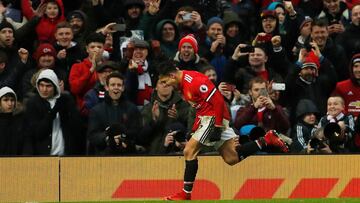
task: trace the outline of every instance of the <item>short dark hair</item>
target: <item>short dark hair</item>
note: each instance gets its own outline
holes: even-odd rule
[[[327,20],[324,18],[319,18],[314,20],[313,20],[311,24],[311,28],[315,26],[322,27],[326,27],[327,29],[328,24]]]
[[[171,73],[176,71],[177,70],[177,66],[173,60],[167,60],[163,61],[158,64],[157,65],[157,70],[159,74],[159,76],[165,76],[170,74]]]
[[[118,78],[124,82],[125,81],[125,77],[119,72],[117,71],[115,71],[111,73],[106,77],[106,85],[110,84],[109,83],[109,80],[112,78]]]
[[[86,41],[86,45],[88,45],[93,42],[98,42],[104,44],[105,42],[105,36],[99,33],[94,32],[92,33],[91,33],[87,36]]]
[[[40,82],[44,82],[49,83],[53,86],[54,90],[54,96],[58,94],[56,86],[53,82],[54,81],[49,80],[51,79],[45,78],[41,78],[37,83],[38,86],[40,83]]]
[[[64,28],[68,28],[72,30],[72,27],[69,22],[65,21],[61,21],[63,22],[59,22],[56,26],[56,31],[59,29]]]
[[[251,91],[253,84],[258,83],[262,84],[263,83],[267,84],[267,81],[261,77],[257,76],[259,77],[256,77],[252,78],[249,82],[249,88]]]

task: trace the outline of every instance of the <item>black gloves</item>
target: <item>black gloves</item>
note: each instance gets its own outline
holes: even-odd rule
[[[210,142],[215,142],[220,140],[221,138],[222,129],[223,128],[219,127],[214,126],[210,132],[209,134],[209,138]]]
[[[105,131],[105,135],[108,137],[107,142],[112,152],[115,152],[119,150],[122,150],[123,146],[122,147],[122,142],[127,143],[126,136],[124,133],[125,132],[125,128],[123,125],[119,124],[113,124],[108,127],[107,127]],[[121,135],[119,139],[121,143],[117,144],[114,137],[114,136],[118,136],[116,135]]]

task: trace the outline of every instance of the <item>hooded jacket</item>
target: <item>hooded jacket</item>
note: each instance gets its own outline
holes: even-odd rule
[[[57,0],[54,2],[58,5],[59,11],[58,16],[54,19],[52,19],[48,18],[45,14],[41,17],[40,21],[36,27],[36,31],[38,38],[39,42],[48,42],[53,43],[55,40],[54,34],[55,32],[57,23],[61,22],[65,20],[64,13],[64,8],[62,0]],[[25,17],[29,20],[35,16],[35,14],[30,4],[30,1],[26,0],[22,0],[21,3],[21,8],[23,13]],[[54,1],[49,1],[52,2]]]
[[[353,67],[353,63],[351,62],[355,60],[353,59],[360,59],[360,54],[355,54],[357,55],[354,55],[349,66],[349,70],[350,78],[346,80],[337,83],[334,91],[333,94],[337,94],[341,96],[344,99],[345,103],[345,112],[353,115],[354,117],[358,117],[360,113],[360,96],[359,98],[360,92],[360,79],[356,79],[354,76]],[[359,62],[356,63],[360,63],[360,60]]]
[[[23,136],[23,115],[21,114],[17,114],[13,112],[9,113],[3,113],[0,107],[0,155],[21,155],[22,149],[23,139],[22,134]],[[0,89],[0,100],[4,95],[11,94],[15,99],[15,106],[17,101],[17,97],[15,93],[11,88],[7,87],[4,87]]]
[[[179,31],[174,21],[170,19],[165,19],[161,21],[156,25],[155,34],[155,38],[160,41],[160,48],[161,50],[167,57],[172,58],[174,57],[176,53],[178,48],[179,38]],[[175,30],[174,29],[175,33],[174,41],[170,42],[166,42],[162,40],[162,30],[165,24],[169,23],[173,25]]]
[[[303,99],[301,100],[300,100],[296,108],[296,113],[297,121],[296,125],[292,128],[291,133],[291,137],[293,141],[292,145],[291,146],[291,151],[294,152],[299,152],[307,148],[307,145],[312,136],[312,135],[316,129],[316,123],[312,125],[313,124],[306,123],[303,121],[304,115],[309,113],[313,113],[318,116],[319,111],[315,105],[311,100],[307,99]]]
[[[39,93],[30,98],[27,103],[25,115],[26,119],[26,126],[25,149],[25,153],[31,155],[48,155],[52,154],[61,155],[79,155],[84,153],[85,145],[85,138],[82,134],[82,124],[79,113],[73,100],[69,94],[62,94],[60,89],[58,80],[56,74],[51,69],[46,69],[39,74],[36,84],[37,89],[39,92],[39,82],[45,79],[53,84],[54,88],[54,97],[47,99],[42,98]]]

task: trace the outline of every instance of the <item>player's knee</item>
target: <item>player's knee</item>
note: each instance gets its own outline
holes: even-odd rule
[[[187,160],[193,160],[195,157],[195,153],[193,149],[188,147],[185,147],[184,152],[183,150],[184,156],[184,158]]]

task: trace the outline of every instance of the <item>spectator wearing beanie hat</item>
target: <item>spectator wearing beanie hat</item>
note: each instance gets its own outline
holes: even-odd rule
[[[198,70],[199,60],[200,62],[200,57],[198,54],[198,45],[197,41],[194,36],[194,35],[191,34],[184,37],[179,41],[178,50],[173,60],[177,63],[177,67],[182,70]]]
[[[0,155],[2,156],[21,155],[22,150],[23,138],[23,123],[24,125],[23,118],[23,112],[17,108],[17,96],[13,89],[9,87],[5,86],[0,89],[0,148]]]
[[[335,71],[330,61],[320,54],[318,48],[312,49],[314,51],[308,52],[304,49],[300,50],[299,59],[296,63],[296,68],[291,69],[286,79],[286,88],[282,96],[281,101],[286,103],[287,106],[290,111],[290,119],[293,124],[296,120],[296,107],[298,102],[302,99],[310,99],[316,105],[319,110],[321,116],[326,113],[327,103],[327,99],[335,87],[337,79]],[[318,56],[320,55],[320,59]]]
[[[206,59],[214,66],[219,80],[217,82],[222,78],[223,69],[227,60],[224,54],[224,48],[226,44],[226,39],[223,32],[224,32],[224,23],[222,19],[218,17],[213,17],[208,20],[207,25],[206,38],[205,43],[201,44],[199,54],[200,56],[205,58]]]
[[[5,32],[6,32],[9,33],[6,40],[2,39],[1,39],[0,43],[0,47],[3,48],[9,47],[9,48],[13,46],[14,38],[14,28],[8,21],[4,20],[0,23],[0,31],[4,32],[3,30],[6,29]]]
[[[33,93],[35,89],[34,90],[34,86],[30,83],[34,75],[40,70],[46,69],[50,69],[54,70],[58,78],[60,79],[62,88],[64,88],[64,84],[67,88],[68,79],[67,74],[64,70],[64,69],[58,66],[55,67],[56,51],[52,45],[48,43],[43,43],[38,46],[33,55],[34,60],[35,59],[36,63],[36,67],[33,67],[28,70],[24,75],[22,82],[22,92],[25,97],[27,97]]]
[[[358,118],[359,120],[360,110],[360,53],[356,53],[352,58],[349,67],[350,78],[346,80],[337,83],[333,95],[339,95],[344,99],[345,105],[345,109],[346,113],[352,114],[353,116]]]
[[[300,49],[305,47],[305,43],[306,41],[309,37],[311,33],[311,24],[313,21],[311,17],[309,16],[305,16],[305,17],[302,21],[299,27],[299,35],[295,44],[295,45],[292,50],[293,56],[294,57],[290,59],[296,59],[299,53]]]
[[[86,14],[83,11],[79,10],[74,10],[69,13],[67,17],[67,22],[69,22],[72,28],[74,36],[73,39],[76,43],[77,42],[80,47],[85,47],[86,45],[85,41],[86,39],[87,34],[88,35],[90,31],[89,32],[90,27],[88,22],[88,18]]]

